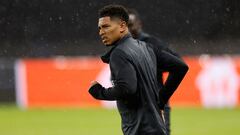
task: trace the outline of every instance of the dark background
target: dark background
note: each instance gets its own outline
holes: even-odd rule
[[[14,65],[17,59],[22,58],[55,57],[56,55],[69,56],[87,56],[99,55],[105,51],[105,46],[99,41],[97,23],[98,19],[97,10],[105,5],[114,3],[121,4],[138,10],[144,23],[144,30],[160,38],[168,43],[173,50],[182,55],[199,55],[203,54],[222,55],[228,54],[232,56],[240,54],[240,4],[239,0],[112,0],[105,1],[97,0],[0,0],[0,102],[15,102],[15,80]]]
[[[98,37],[97,20],[97,10],[107,4],[113,3],[122,4],[131,8],[136,8],[142,16],[145,31],[154,35],[169,43],[171,48],[183,55],[198,55],[203,53],[214,54],[238,54],[240,51],[240,4],[239,0],[130,0],[111,0],[106,1],[96,0],[0,0],[0,57],[12,57],[16,58],[21,57],[48,57],[58,55],[70,56],[87,55],[99,55],[106,49],[100,42]]]

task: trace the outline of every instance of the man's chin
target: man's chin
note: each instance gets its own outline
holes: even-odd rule
[[[111,46],[113,44],[105,44],[105,46]]]
[[[107,42],[103,42],[104,45],[106,46],[110,46],[111,44]]]

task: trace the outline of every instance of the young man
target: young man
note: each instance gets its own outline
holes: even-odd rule
[[[162,116],[161,111],[184,77],[188,69],[186,64],[176,57],[160,49],[158,55],[156,56],[152,49],[146,43],[132,39],[128,29],[128,21],[129,17],[127,11],[123,6],[115,5],[109,5],[102,8],[99,12],[99,21],[98,19],[99,34],[103,43],[107,46],[112,46],[112,49],[102,57],[103,62],[110,64],[111,75],[111,79],[113,83],[113,87],[107,88],[102,87],[98,82],[94,82],[88,92],[95,98],[101,100],[117,100],[117,106],[122,119],[122,128],[124,135],[166,135],[166,130]],[[169,76],[163,88],[159,88],[157,77],[157,63],[161,64],[158,67],[169,72]],[[157,62],[157,59],[162,61]]]
[[[165,43],[159,39],[144,32],[143,33],[142,26],[142,22],[139,15],[137,11],[133,9],[128,9],[129,17],[129,21],[128,25],[130,33],[132,34],[133,38],[138,39],[138,40],[146,42],[148,44],[152,44],[153,50],[158,50],[153,48],[161,48],[167,52],[180,58],[180,56],[169,49],[166,43]],[[171,109],[169,105],[170,104],[166,104],[164,108],[164,115],[165,123],[167,131],[167,135],[170,135],[170,113]],[[160,87],[160,88],[163,87],[163,71],[160,70],[160,68],[157,68],[157,75]]]

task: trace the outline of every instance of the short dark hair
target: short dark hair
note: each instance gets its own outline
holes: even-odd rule
[[[108,5],[106,6],[105,6],[99,10],[99,18],[109,16],[110,18],[115,17],[120,19],[126,22],[127,23],[128,23],[129,17],[128,13],[125,7],[121,5]]]

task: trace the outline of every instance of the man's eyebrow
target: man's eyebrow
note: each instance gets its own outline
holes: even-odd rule
[[[108,24],[105,24],[98,26],[98,30],[99,29],[103,27],[107,27],[111,25]]]

